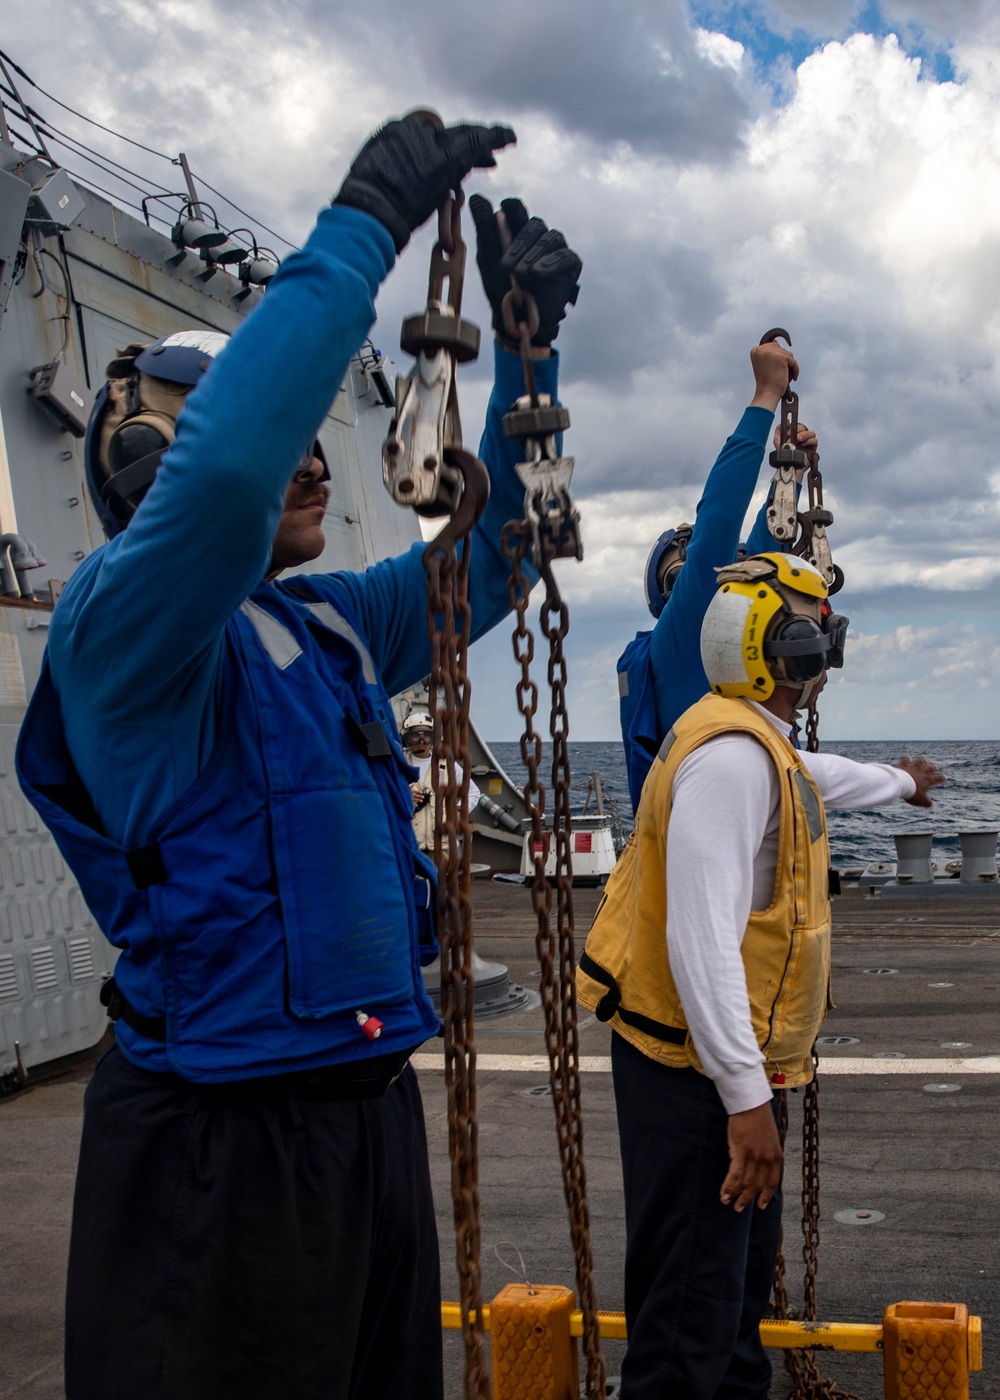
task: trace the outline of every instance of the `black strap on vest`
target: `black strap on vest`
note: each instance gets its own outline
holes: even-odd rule
[[[126,852],[126,862],[136,888],[140,890],[146,889],[153,885],[166,883],[167,875],[161,849],[157,842],[149,845]]]
[[[100,1002],[107,1008],[109,1018],[113,1023],[122,1020],[140,1035],[158,1042],[164,1043],[167,1038],[165,1017],[147,1017],[136,1011],[127,1000],[112,977],[102,984],[99,995]]]
[[[344,719],[349,736],[357,749],[368,758],[393,757],[393,750],[388,736],[384,727],[380,721],[360,722],[350,711],[345,711]]]
[[[592,959],[585,949],[580,955],[578,967],[587,975],[609,989],[600,1000],[595,1010],[596,1018],[602,1022],[610,1021],[615,1014],[627,1025],[668,1043],[682,1046],[687,1042],[688,1033],[686,1029],[666,1025],[644,1015],[629,1010],[621,1005],[621,993],[615,978]]]

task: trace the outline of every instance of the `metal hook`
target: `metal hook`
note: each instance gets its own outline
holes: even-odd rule
[[[452,542],[456,543],[469,533],[482,514],[490,495],[490,479],[487,469],[480,459],[466,449],[458,447],[445,447],[444,452],[444,462],[458,472],[462,483],[462,490],[456,507],[449,521],[426,547],[423,553],[424,563],[435,553]]]
[[[766,332],[760,339],[759,345],[776,341],[778,338],[783,338],[791,349],[792,343],[791,338],[787,330],[780,327],[775,327]]]

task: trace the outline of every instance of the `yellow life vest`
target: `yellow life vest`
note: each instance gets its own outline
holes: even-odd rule
[[[674,777],[683,759],[708,740],[724,732],[743,731],[753,735],[768,752],[778,771],[781,800],[776,876],[772,901],[766,909],[751,913],[742,946],[753,1028],[772,1083],[792,1088],[812,1079],[811,1047],[828,1008],[830,951],[829,856],[825,816],[819,792],[794,747],[747,701],[707,695],[685,712],[668,735],[644,785],[633,835],[610,877],[581,958],[577,978],[578,999],[641,1051],[665,1065],[703,1070],[689,1034],[668,958],[666,876],[667,840]]]

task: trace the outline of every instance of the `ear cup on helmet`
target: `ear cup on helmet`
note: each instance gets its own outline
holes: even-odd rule
[[[127,525],[153,480],[164,455],[174,440],[174,427],[187,395],[227,345],[227,334],[202,329],[175,332],[148,345],[134,342],[118,353],[107,366],[108,381],[99,391],[88,423],[84,451],[87,485],[106,534],[111,538]]]
[[[822,627],[811,619],[801,616],[793,616],[786,621],[778,623],[764,649],[765,659],[778,661],[778,665],[771,668],[776,680],[782,671],[787,682],[802,683],[819,677],[827,664],[828,643]]]
[[[151,424],[139,421],[126,421],[113,436],[108,446],[108,461],[112,474],[118,473],[142,458],[156,452],[164,452],[170,443],[166,436]]]

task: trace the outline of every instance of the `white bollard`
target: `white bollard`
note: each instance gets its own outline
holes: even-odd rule
[[[934,831],[914,832],[894,833],[893,837],[897,853],[897,864],[896,879],[898,883],[930,883],[934,879],[931,863],[931,849]]]
[[[996,852],[998,831],[994,830],[973,830],[959,833],[962,859],[960,880],[967,883],[977,883],[997,880],[997,865]]]

